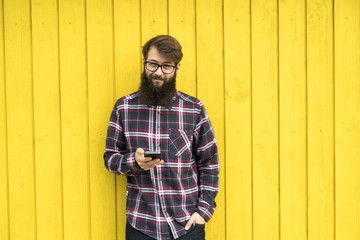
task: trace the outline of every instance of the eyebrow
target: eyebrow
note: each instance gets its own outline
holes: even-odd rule
[[[166,61],[161,64],[160,65],[166,64],[167,65],[172,65],[172,62]],[[159,63],[159,61],[152,59],[147,60],[153,62],[160,64]]]

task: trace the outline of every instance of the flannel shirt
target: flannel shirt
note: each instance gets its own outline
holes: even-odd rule
[[[139,91],[118,99],[110,116],[104,155],[104,162],[107,169],[113,173],[125,175],[127,179],[127,192],[126,213],[129,223],[138,230],[155,239],[168,239],[172,236],[176,239],[187,233],[184,228],[191,215],[196,211],[208,222],[212,216],[216,207],[215,198],[219,190],[219,165],[216,139],[209,119],[203,104],[197,99],[177,90],[169,106],[146,106],[139,101]],[[145,172],[135,161],[135,153],[137,148],[142,148],[146,151],[161,151],[161,158],[165,162]]]

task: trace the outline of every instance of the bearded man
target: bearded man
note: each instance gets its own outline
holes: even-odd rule
[[[143,47],[143,72],[140,86],[138,91],[118,99],[112,111],[108,128],[104,158],[105,166],[110,172],[123,175],[127,177],[126,230],[126,240],[157,239],[205,239],[205,222],[209,221],[213,215],[216,206],[215,198],[219,190],[219,166],[218,153],[215,135],[208,116],[201,101],[176,89],[176,76],[179,72],[181,60],[183,56],[181,46],[175,38],[167,35],[160,35],[149,40]]]

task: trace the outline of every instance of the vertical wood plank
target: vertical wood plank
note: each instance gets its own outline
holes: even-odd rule
[[[9,196],[8,179],[8,167],[7,134],[7,122],[6,99],[6,83],[5,62],[4,27],[4,21],[3,0],[0,0],[0,213],[0,239],[9,239],[9,204],[8,200]]]
[[[335,148],[336,198],[336,239],[343,239],[354,240],[360,238],[360,170],[360,111],[359,113],[360,105],[360,2],[351,0],[343,1],[336,0],[334,3],[335,33]]]
[[[224,38],[225,62],[224,66],[225,76],[225,114],[226,168],[226,239],[237,239],[240,235],[243,240],[252,240],[252,177],[251,130],[251,85],[250,26],[250,1],[224,0]]]
[[[35,161],[36,183],[37,225],[38,239],[63,239],[62,198],[62,183],[61,140],[59,83],[58,40],[57,1],[35,0],[31,2],[32,29],[33,35],[33,76],[34,98],[34,111]]]
[[[138,90],[142,68],[142,57],[140,19],[141,19],[140,12],[140,1],[126,1],[116,0],[114,3],[114,33],[115,41],[114,45],[115,57],[115,84],[116,88],[114,101],[121,97]]]
[[[5,44],[6,48],[5,54],[6,68],[6,102],[7,106],[8,152],[9,184],[9,203],[10,225],[10,237],[13,239],[36,239],[36,210],[34,165],[33,120],[33,105],[32,62],[30,16],[30,6],[29,1],[21,0],[4,0],[4,7]]]
[[[278,37],[277,1],[255,0],[251,2],[252,40],[252,97],[253,149],[253,197],[254,239],[279,239],[279,179],[278,126]]]
[[[334,239],[334,140],[333,81],[333,8],[331,0],[311,0],[307,2],[307,55],[308,73],[307,77],[308,95],[308,240]]]
[[[141,0],[141,26],[142,46],[150,39],[158,35],[163,34],[168,34],[168,0]]]
[[[102,158],[104,150],[104,145],[106,137],[106,126],[108,125],[109,115],[114,103],[114,60],[113,9],[112,0],[90,0],[86,2],[87,25],[88,73],[88,85],[89,137],[89,162],[91,217],[91,239],[116,239],[115,196],[115,176],[108,173],[106,169]]]
[[[88,166],[88,124],[87,93],[86,54],[86,39],[85,0],[59,0],[59,40],[60,52],[61,108],[62,144],[63,184],[64,239],[90,239],[90,218]]]
[[[177,89],[186,93],[192,96],[196,96],[196,39],[195,32],[196,34],[195,25],[195,0],[183,0],[180,5],[179,2],[175,0],[169,0],[169,34],[177,39],[180,43],[182,47],[183,55],[183,60],[181,61],[180,70],[179,74],[177,76],[176,83]]]
[[[225,239],[225,190],[224,171],[225,167],[224,152],[225,147],[224,124],[224,88],[223,57],[223,20],[222,1],[218,1],[196,0],[196,27],[197,31],[196,35],[197,45],[197,96],[204,104],[214,129],[218,145],[220,165],[220,191],[216,198],[217,207],[213,217],[206,226],[207,239]]]
[[[305,9],[305,2],[293,0],[291,1],[279,1],[279,89],[280,153],[280,199],[281,239],[285,240],[306,239],[307,235],[307,175],[306,162],[307,158],[306,143],[306,56]]]
[[[115,94],[112,107],[116,100],[121,97],[131,93],[137,90],[140,83],[140,77],[142,70],[141,40],[140,21],[140,1],[124,1],[118,0],[114,2],[114,33],[115,41],[114,45],[115,57]],[[125,234],[126,218],[125,210],[126,202],[126,176],[116,176],[116,214],[117,224],[116,228],[117,232],[117,239],[124,239]],[[110,117],[111,111],[108,112],[108,117]]]

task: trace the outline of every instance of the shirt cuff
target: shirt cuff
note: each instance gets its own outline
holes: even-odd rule
[[[137,174],[141,173],[143,170],[137,163],[135,159],[135,153],[130,153],[129,155],[128,153],[127,159],[128,165],[135,176],[136,173]]]
[[[200,216],[204,218],[207,223],[212,217],[215,209],[209,204],[203,200],[200,200],[198,206],[196,210],[196,212],[198,212]]]

